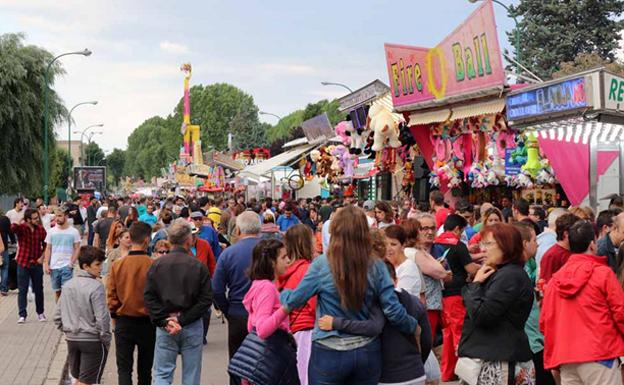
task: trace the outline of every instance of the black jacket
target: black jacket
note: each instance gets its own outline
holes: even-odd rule
[[[170,313],[179,313],[178,320],[182,327],[200,319],[211,305],[213,297],[209,272],[206,266],[196,259],[188,255],[186,251],[180,248],[174,248],[171,252],[155,261],[148,271],[144,294],[144,300],[153,323],[157,326],[164,326]]]
[[[462,293],[466,312],[458,354],[461,357],[479,358],[488,361],[502,361],[525,362],[531,359],[532,355],[524,328],[531,309],[534,297],[531,281],[527,274],[521,266],[513,264],[506,264],[498,267],[497,271],[483,284],[471,283],[464,288]]]

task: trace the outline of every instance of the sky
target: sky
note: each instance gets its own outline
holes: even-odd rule
[[[0,34],[22,32],[26,35],[25,43],[40,46],[56,54],[89,48],[93,53],[90,57],[68,56],[60,59],[66,73],[53,85],[68,109],[80,102],[97,100],[99,104],[79,106],[72,114],[75,129],[80,130],[94,124],[104,124],[103,134],[92,137],[105,151],[127,147],[127,138],[138,125],[154,115],[167,116],[183,95],[183,75],[179,69],[182,63],[190,62],[193,67],[192,85],[225,82],[235,85],[252,96],[260,110],[283,116],[312,102],[343,96],[347,91],[340,87],[320,85],[321,81],[339,82],[356,89],[376,79],[388,83],[383,44],[387,42],[428,47],[435,46],[478,6],[465,0],[339,0],[294,1],[278,0],[252,1],[188,0],[184,2],[135,0],[80,1],[76,0],[0,0]],[[503,8],[495,4],[499,40],[503,48],[510,47],[504,32],[514,26]],[[56,127],[57,139],[67,141],[68,127],[64,125]],[[277,118],[261,115],[261,120],[275,125]]]

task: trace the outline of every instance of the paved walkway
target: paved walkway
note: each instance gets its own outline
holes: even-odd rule
[[[43,385],[47,378],[49,370],[57,349],[61,334],[55,327],[52,321],[52,317],[55,309],[54,297],[48,276],[44,278],[45,313],[49,320],[44,323],[38,322],[34,302],[29,302],[27,310],[29,315],[25,324],[17,324],[18,315],[17,304],[17,290],[12,292],[6,297],[0,297],[0,385]]]

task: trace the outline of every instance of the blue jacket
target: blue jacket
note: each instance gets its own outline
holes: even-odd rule
[[[339,294],[335,286],[333,277],[325,255],[321,255],[313,261],[303,279],[295,290],[284,290],[281,294],[281,302],[289,309],[297,309],[303,306],[312,296],[317,295],[317,304],[316,313],[317,317],[324,315],[356,320],[366,320],[370,318],[370,311],[376,298],[381,305],[382,311],[393,325],[403,332],[412,334],[416,330],[417,322],[400,303],[395,292],[393,283],[383,261],[377,260],[370,267],[368,273],[368,286],[363,307],[356,312],[342,308]],[[335,330],[329,331],[320,330],[316,322],[311,339],[318,340],[332,336],[350,336],[349,334]]]
[[[241,239],[235,244],[227,248],[222,252],[218,261],[212,282],[213,286],[214,301],[222,312],[227,315],[241,316],[245,318],[248,314],[242,303],[243,298],[251,286],[251,282],[247,274],[247,270],[251,267],[253,249],[260,240],[258,237]]]
[[[216,230],[210,226],[204,225],[199,229],[198,237],[208,242],[210,245],[216,260],[218,261],[220,255],[222,251],[218,238],[218,234]]]
[[[285,232],[291,227],[302,222],[293,214],[288,218],[283,214],[278,217],[276,223],[279,227],[281,232]]]

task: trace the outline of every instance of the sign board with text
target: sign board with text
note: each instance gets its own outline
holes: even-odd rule
[[[561,82],[538,88],[534,88],[511,95],[507,97],[507,116],[510,121],[567,111],[589,106],[586,90],[586,80],[583,76],[579,78],[566,80]]]
[[[604,82],[603,86],[604,92],[604,108],[608,110],[615,110],[619,111],[624,110],[624,78],[605,72],[604,75]]]
[[[441,101],[453,96],[466,95],[466,98],[478,96],[484,90],[503,87],[505,83],[505,74],[497,34],[492,2],[486,0],[475,12],[437,46],[431,49],[427,48],[390,44],[385,44],[387,67],[394,107],[398,110],[406,110],[408,106],[412,106],[431,101]]]

